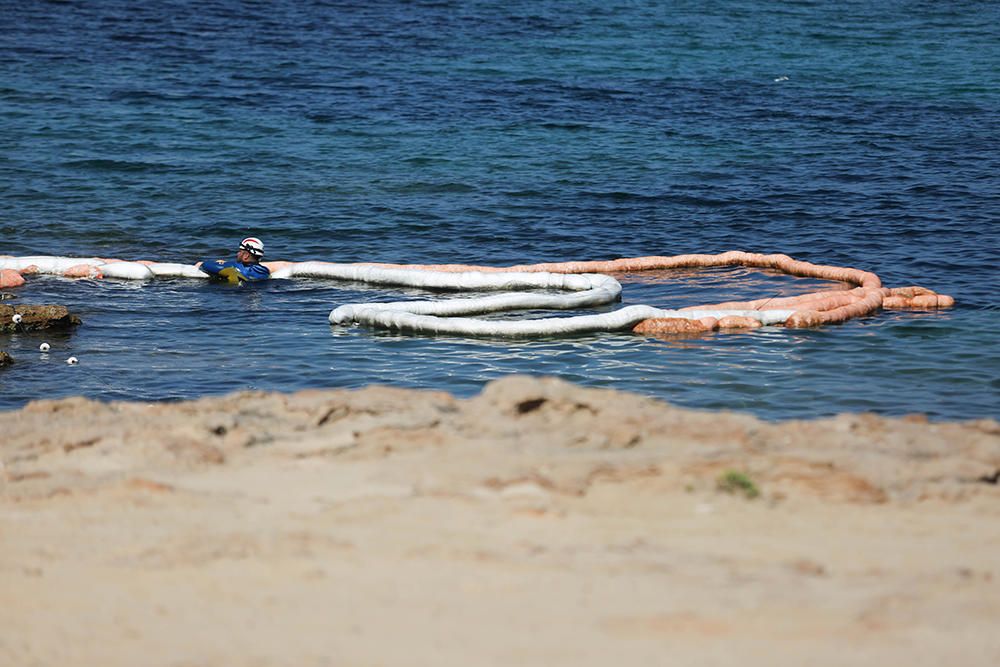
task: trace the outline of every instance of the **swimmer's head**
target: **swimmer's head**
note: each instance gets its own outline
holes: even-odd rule
[[[264,255],[264,244],[260,239],[253,237],[247,237],[241,241],[239,248],[239,252],[248,254],[253,260],[259,261]]]

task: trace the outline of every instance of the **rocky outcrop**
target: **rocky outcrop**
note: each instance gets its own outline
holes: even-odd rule
[[[1,510],[0,591],[20,604],[0,605],[0,626],[13,641],[0,641],[0,664],[147,665],[435,664],[546,665],[662,664],[665,655],[678,664],[775,664],[841,665],[848,646],[851,664],[993,664],[1000,653],[1000,573],[995,550],[1000,541],[1000,427],[995,420],[937,424],[919,416],[891,419],[868,414],[770,424],[748,415],[680,409],[643,396],[528,377],[511,377],[491,383],[475,398],[373,386],[362,390],[310,390],[289,394],[250,392],[180,403],[103,403],[81,398],[37,401],[18,411],[0,413]],[[86,641],[67,643],[56,639],[79,635],[86,620]]]
[[[23,305],[13,306],[0,303],[0,333],[18,331],[30,331],[48,329],[68,329],[81,324],[80,318],[69,312],[66,307],[58,305]],[[20,322],[15,322],[14,315],[20,315]]]
[[[515,376],[488,384],[481,395],[463,401],[443,393],[376,387],[360,390],[304,391],[292,394],[244,393],[177,404],[102,403],[81,398],[37,401],[5,417],[5,442],[20,452],[36,452],[23,464],[33,469],[50,452],[83,449],[116,459],[118,466],[107,471],[109,481],[126,474],[185,469],[236,460],[252,463],[261,458],[295,459],[334,456],[342,460],[391,460],[409,451],[416,455],[409,472],[425,469],[436,481],[422,486],[425,492],[465,494],[482,487],[503,488],[526,480],[556,494],[583,495],[596,479],[656,476],[673,484],[712,488],[718,476],[728,470],[746,471],[767,493],[863,503],[939,498],[962,499],[986,490],[975,481],[1000,469],[1000,426],[993,420],[963,423],[933,423],[919,417],[893,419],[869,415],[846,415],[822,420],[768,423],[747,415],[680,409],[650,398],[612,390],[582,388],[559,380]],[[104,476],[89,476],[88,483],[104,483]],[[48,468],[50,482],[58,472]]]

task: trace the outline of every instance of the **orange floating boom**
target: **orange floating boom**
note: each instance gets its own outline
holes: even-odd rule
[[[767,254],[730,251],[715,255],[693,254],[673,256],[651,256],[601,261],[546,263],[500,267],[455,264],[423,265],[373,264],[384,268],[402,268],[454,272],[476,271],[491,272],[616,273],[632,273],[652,270],[738,266],[775,270],[789,275],[843,282],[854,285],[856,289],[813,292],[797,296],[684,307],[680,310],[782,308],[798,311],[784,324],[790,327],[809,327],[841,322],[866,315],[881,309],[922,308],[945,308],[954,305],[954,298],[921,287],[883,288],[881,279],[874,273],[853,268],[814,264],[781,254]],[[636,333],[683,333],[707,330],[759,326],[755,319],[740,323],[732,320],[711,322],[666,318],[646,320],[632,328]]]

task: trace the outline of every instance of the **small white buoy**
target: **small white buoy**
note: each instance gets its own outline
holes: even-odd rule
[[[74,365],[78,363],[78,359],[76,357],[72,356],[66,360],[66,363],[70,365]]]
[[[40,344],[39,349],[41,352],[48,352],[50,349],[50,345],[46,342],[44,342]]]
[[[13,315],[12,320],[15,324],[19,324],[22,320],[22,315],[17,313]]]

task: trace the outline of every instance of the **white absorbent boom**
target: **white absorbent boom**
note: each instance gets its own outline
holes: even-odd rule
[[[405,265],[341,264],[318,261],[267,263],[273,279],[305,277],[440,290],[503,293],[452,299],[346,304],[332,310],[328,319],[333,325],[354,324],[417,332],[496,336],[531,336],[630,329],[639,332],[695,331],[723,327],[739,327],[780,324],[798,327],[840,322],[885,308],[939,308],[952,306],[954,299],[920,287],[884,288],[876,274],[851,268],[809,264],[783,255],[767,255],[731,251],[717,255],[654,256],[606,261],[526,265],[507,269],[454,265],[409,266]],[[520,320],[467,317],[518,310],[569,310],[601,306],[620,300],[622,288],[618,281],[602,272],[738,265],[782,271],[789,274],[855,284],[856,288],[671,310],[635,305],[600,314]],[[13,280],[23,282],[19,274],[42,273],[80,277],[146,280],[161,277],[209,278],[195,266],[182,264],[43,256],[25,257],[0,257],[0,271],[14,272]]]

